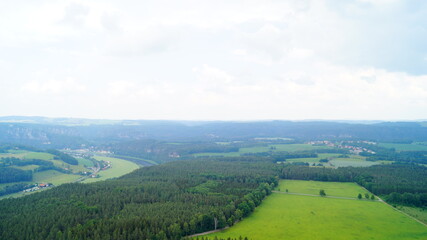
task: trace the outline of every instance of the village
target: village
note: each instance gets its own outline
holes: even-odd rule
[[[350,141],[335,143],[330,141],[324,140],[322,141],[311,141],[307,142],[307,144],[316,145],[326,145],[324,146],[334,147],[342,149],[347,149],[352,153],[358,155],[363,152],[366,152],[371,154],[375,154],[375,152],[371,150],[364,147],[363,147],[348,145],[350,143],[361,143],[366,144],[373,145],[377,144],[375,142],[367,141]]]

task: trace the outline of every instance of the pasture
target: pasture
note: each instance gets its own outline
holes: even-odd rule
[[[346,199],[338,199],[277,193],[271,193],[263,202],[250,216],[228,229],[207,235],[211,239],[218,237],[224,238],[231,237],[237,238],[240,236],[255,240],[280,239],[295,240],[300,239],[323,240],[345,240],[360,239],[393,240],[427,239],[427,228],[423,225],[383,203],[378,201],[366,201]],[[302,192],[313,194],[319,194],[319,188],[325,189],[326,195],[346,196],[353,197],[358,194],[366,191],[355,184],[347,183],[330,183],[305,181],[290,181],[286,180],[280,182],[279,188],[287,188],[291,191]]]
[[[193,156],[199,157],[202,156],[217,156],[232,157],[241,156],[242,154],[255,153],[265,152],[274,151],[272,152],[279,151],[284,151],[291,152],[304,151],[320,149],[332,149],[331,147],[323,146],[318,146],[307,144],[270,144],[272,145],[264,146],[258,146],[252,147],[240,148],[238,152],[218,153],[208,153],[210,152],[193,154]]]
[[[359,193],[363,195],[370,192],[355,183],[345,182],[327,182],[313,181],[291,180],[280,180],[278,188],[276,189],[284,193],[287,188],[290,193],[297,193],[319,195],[320,188],[321,189],[325,190],[326,195],[328,196],[349,197],[356,198]]]
[[[49,160],[53,160],[53,156],[54,157],[52,154],[40,152],[29,152],[24,155],[24,159],[34,159]]]
[[[52,183],[57,186],[66,183],[72,182],[76,180],[81,177],[78,175],[66,174],[53,170],[49,170],[47,171],[46,171],[34,173],[33,178],[33,182],[40,183]]]
[[[117,158],[98,156],[93,157],[97,160],[110,161],[112,166],[112,167],[106,170],[102,171],[99,172],[99,178],[90,178],[83,181],[85,183],[95,182],[112,178],[119,177],[126,174],[131,172],[139,168],[140,167],[136,164],[132,162],[125,160]]]
[[[320,155],[319,153],[317,158],[299,158],[287,159],[286,162],[288,163],[299,162],[303,162],[310,163],[310,165],[313,163],[318,164],[320,159],[327,159],[330,161],[326,163],[321,163],[326,167],[351,167],[349,166],[356,167],[368,167],[373,165],[382,164],[385,162],[383,161],[375,161],[377,162],[366,161],[366,157],[364,157],[357,155],[351,155],[347,158],[338,157],[342,154],[325,153],[321,153]]]
[[[409,215],[427,224],[427,210],[426,208],[422,208],[405,206],[397,206],[397,207],[400,211],[404,212]]]
[[[427,151],[427,145],[422,143],[403,144],[391,143],[379,143],[378,146],[388,148],[393,148],[397,151]]]

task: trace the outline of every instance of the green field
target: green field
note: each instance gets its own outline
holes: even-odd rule
[[[53,160],[53,156],[54,157],[52,154],[40,152],[30,152],[26,154],[25,154],[24,158],[27,159],[34,159],[49,160]]]
[[[286,151],[288,152],[303,151],[319,149],[332,149],[331,147],[323,146],[315,146],[308,144],[271,144],[273,145],[264,146],[250,147],[244,148],[240,148],[238,152],[220,153],[201,153],[193,154],[193,156],[215,156],[234,157],[242,155],[240,154],[251,153],[256,153],[272,151]],[[276,149],[272,149],[272,147],[274,148]]]
[[[97,160],[110,161],[112,165],[112,167],[111,168],[104,171],[100,171],[99,174],[100,178],[91,178],[84,180],[84,183],[88,183],[93,182],[104,180],[121,176],[131,172],[139,168],[140,167],[136,164],[132,162],[117,158],[98,156],[93,157]]]
[[[300,162],[306,162],[311,164],[314,163],[318,164],[320,159],[327,159],[330,161],[327,163],[322,163],[324,166],[329,167],[350,167],[348,166],[357,167],[367,167],[378,164],[382,164],[384,162],[376,161],[377,162],[366,161],[366,158],[358,155],[351,155],[350,154],[348,158],[337,158],[342,154],[337,154],[328,153],[324,154],[318,154],[318,158],[301,158],[287,159],[286,161],[287,163]]]
[[[422,208],[403,206],[398,206],[397,208],[403,212],[427,224],[427,208]]]
[[[281,192],[285,192],[286,189],[288,189],[289,193],[296,193],[311,194],[318,195],[320,190],[321,189],[325,190],[326,194],[331,196],[346,197],[351,197],[356,198],[360,192],[363,195],[369,192],[355,183],[345,183],[312,181],[292,180],[281,180],[277,189],[278,190],[280,189]]]
[[[33,170],[39,167],[39,165],[28,165],[24,166],[13,166],[13,168],[21,169],[22,170]]]
[[[377,201],[367,201],[340,199],[272,193],[263,202],[250,216],[230,228],[217,233],[206,235],[212,240],[215,236],[223,238],[232,237],[237,238],[241,236],[256,240],[278,239],[295,240],[299,239],[322,240],[342,240],[365,239],[386,240],[427,239],[427,227],[381,202]],[[325,189],[326,195],[345,196],[353,197],[358,194],[366,191],[355,184],[349,183],[332,183],[305,181],[292,181],[286,180],[280,182],[279,188],[287,188],[291,191],[313,194],[319,194],[319,188]]]
[[[76,180],[82,176],[60,173],[60,172],[53,170],[49,170],[47,171],[46,171],[34,173],[33,178],[33,182],[40,183],[53,183],[54,185],[58,185],[75,181]]]
[[[357,167],[368,167],[373,165],[380,164],[380,162],[378,162],[366,161],[366,158],[361,156],[356,155],[352,155],[348,158],[335,158],[329,162],[335,167],[350,167],[348,166]]]
[[[427,145],[418,143],[406,144],[385,143],[379,143],[378,146],[388,148],[393,148],[397,151],[427,151]]]

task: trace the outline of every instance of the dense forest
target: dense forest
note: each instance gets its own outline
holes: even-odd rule
[[[279,170],[277,166],[268,162],[257,162],[199,160],[174,162],[161,165],[143,168],[121,178],[92,184],[66,184],[44,192],[17,199],[0,200],[0,239],[105,239],[109,238],[116,239],[179,239],[184,236],[230,225],[251,213],[271,191],[277,185]]]
[[[293,179],[346,182],[356,182],[374,193],[383,197],[391,203],[423,207],[427,206],[426,196],[427,190],[427,168],[418,165],[402,164],[379,165],[362,168],[347,167],[335,169],[319,167],[296,166],[289,164],[276,164],[268,157],[243,156],[237,157],[188,160],[177,161],[160,165],[142,168],[120,178],[91,184],[66,184],[53,189],[18,199],[9,199],[0,201],[0,239],[179,239],[192,234],[230,226],[252,212],[278,183],[278,178]]]

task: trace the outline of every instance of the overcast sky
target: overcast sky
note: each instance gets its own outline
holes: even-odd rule
[[[427,119],[427,1],[371,0],[307,0],[241,0],[147,1],[143,0],[99,1],[14,0],[0,2],[0,116],[10,115],[123,119],[247,120],[272,119],[374,119],[380,120]]]

